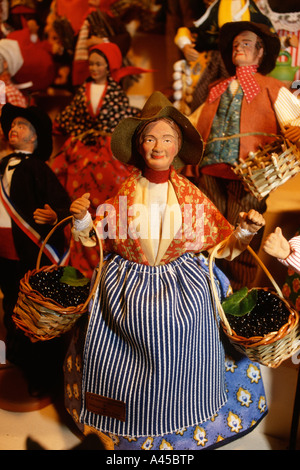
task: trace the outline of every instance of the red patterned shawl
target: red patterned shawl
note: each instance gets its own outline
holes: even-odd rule
[[[208,198],[194,185],[181,175],[177,174],[175,170],[171,168],[170,178],[183,214],[183,227],[179,237],[173,239],[163,257],[160,264],[167,264],[188,251],[197,252],[205,251],[214,246],[229,236],[234,229]],[[143,176],[138,169],[134,169],[131,175],[122,186],[116,196],[108,200],[102,208],[102,215],[97,211],[96,222],[99,228],[105,225],[110,227],[110,235],[103,240],[104,251],[116,253],[126,259],[142,264],[149,264],[143,252],[139,238],[134,239],[128,235],[128,231],[121,222],[127,220],[127,229],[132,223],[133,218],[128,215],[128,207],[134,204],[134,196],[138,179]],[[194,236],[201,231],[202,236],[200,240]],[[115,211],[113,215],[109,209],[113,206]],[[127,205],[122,203],[127,200]],[[120,196],[126,196],[123,200]],[[107,213],[103,210],[108,209]],[[196,209],[198,204],[198,213]]]

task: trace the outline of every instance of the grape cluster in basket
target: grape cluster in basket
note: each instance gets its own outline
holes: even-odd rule
[[[249,292],[247,288],[243,288],[226,299],[222,304],[223,308],[230,326],[238,336],[249,338],[253,336],[263,336],[272,332],[276,332],[284,325],[288,322],[290,311],[286,305],[277,295],[270,291],[262,289],[253,289]]]
[[[77,306],[84,303],[88,297],[90,286],[90,280],[86,278],[77,270],[71,267],[57,267],[56,269],[47,271],[39,271],[29,277],[29,283],[32,289],[37,291],[44,297],[55,301],[63,307]]]

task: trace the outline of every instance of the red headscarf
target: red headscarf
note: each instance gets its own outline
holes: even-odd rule
[[[148,72],[153,72],[153,70],[145,69],[140,67],[130,66],[122,67],[122,56],[121,52],[119,48],[116,44],[109,42],[95,45],[89,48],[89,54],[93,51],[98,51],[102,52],[105,56],[108,62],[111,76],[117,83],[124,77],[128,75],[132,75],[137,74]]]

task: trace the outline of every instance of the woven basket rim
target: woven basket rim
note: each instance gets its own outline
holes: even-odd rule
[[[100,259],[95,278],[86,301],[76,306],[64,307],[56,302],[55,300],[44,297],[41,293],[31,287],[29,280],[32,275],[38,272],[54,270],[58,268],[58,265],[44,266],[40,267],[40,262],[44,246],[54,231],[61,225],[67,221],[73,219],[71,215],[54,226],[45,239],[40,249],[35,269],[27,271],[21,280],[19,286],[19,293],[17,302],[14,308],[13,316],[13,320],[18,327],[23,330],[28,337],[34,342],[40,340],[47,340],[52,339],[68,331],[73,325],[75,320],[87,311],[89,303],[94,296],[99,283],[103,262],[103,253],[102,244],[96,228],[94,227],[100,250]],[[37,315],[39,319],[45,316],[35,306],[37,305],[47,310],[47,316],[51,318],[52,324],[44,324],[44,329],[36,328],[37,321]],[[65,320],[60,324],[56,321],[60,318]],[[38,333],[32,329],[39,330]],[[65,319],[68,321],[66,324]]]
[[[35,270],[28,271],[20,282],[20,292],[32,301],[40,305],[52,310],[57,313],[61,315],[68,315],[78,313],[76,314],[86,311],[85,303],[82,303],[75,306],[64,307],[53,299],[44,296],[38,291],[32,288],[30,284],[30,277],[40,272],[49,271],[57,269],[59,267],[56,265],[49,266],[45,266]]]
[[[286,149],[277,155],[278,161],[277,167],[271,159],[264,167],[254,169],[246,164],[253,162],[253,157],[248,156],[244,161],[236,165],[232,170],[242,181],[246,189],[251,192],[259,201],[286,182],[300,171],[300,151],[296,145],[281,135],[278,135],[276,140],[266,145],[264,149],[259,150],[253,154],[258,155],[267,149],[272,153],[272,146],[280,141],[286,145]]]
[[[228,330],[225,324],[221,321],[223,329],[227,336],[230,337],[231,342],[235,342],[240,345],[247,347],[256,346],[266,345],[270,345],[276,341],[280,340],[285,336],[289,334],[293,329],[297,327],[299,320],[299,313],[288,303],[286,299],[280,297],[277,293],[272,291],[273,294],[280,298],[280,300],[284,303],[286,307],[290,312],[288,320],[278,331],[271,332],[263,336],[253,336],[248,338],[240,336],[234,332],[232,328],[232,335]],[[258,287],[254,287],[249,291],[256,289],[265,290],[270,291],[270,288]]]
[[[277,347],[279,343],[284,344],[287,339],[292,338],[292,334],[296,332],[299,336],[300,341],[299,316],[298,311],[284,298],[280,289],[267,269],[251,247],[247,247],[248,251],[252,254],[256,261],[265,272],[271,281],[276,292],[275,292],[285,304],[290,312],[288,322],[284,325],[276,332],[271,332],[263,337],[244,338],[239,336],[234,333],[228,321],[218,296],[213,273],[213,265],[215,253],[222,245],[222,241],[220,244],[215,246],[210,254],[209,263],[209,270],[213,294],[220,319],[220,323],[225,335],[229,338],[230,342],[238,348],[246,349],[254,351],[259,355],[259,349],[265,346],[270,354],[270,356],[276,344]],[[269,360],[267,361],[262,356],[259,360],[257,356],[256,360],[262,364],[270,365]],[[286,353],[281,353],[281,359],[277,359],[277,363],[282,362],[287,355]],[[261,288],[259,287],[255,289],[265,289],[269,290],[271,288]],[[294,352],[287,354],[289,355],[295,353]],[[243,352],[247,355],[246,351]]]

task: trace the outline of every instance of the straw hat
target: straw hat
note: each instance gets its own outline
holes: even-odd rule
[[[251,31],[261,38],[264,44],[264,55],[261,63],[258,68],[258,72],[265,75],[271,72],[275,66],[278,55],[280,51],[280,40],[277,34],[271,31],[268,25],[245,21],[240,21],[238,22],[233,22],[225,23],[220,30],[219,45],[220,43],[220,52],[226,68],[228,72],[231,76],[235,74],[236,69],[234,64],[232,62],[232,44],[235,37],[243,31]]]
[[[203,149],[203,142],[199,133],[187,118],[171,104],[171,102],[160,92],[154,92],[149,98],[142,109],[139,117],[126,118],[119,122],[112,135],[111,142],[112,151],[115,157],[122,162],[139,167],[141,166],[141,157],[137,152],[135,140],[136,132],[140,126],[157,119],[162,118],[170,118],[178,125],[182,133],[182,145],[173,163],[174,167],[177,168],[187,165],[198,165],[202,159]]]

